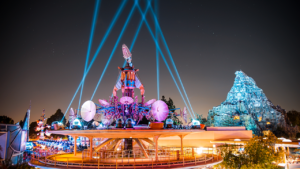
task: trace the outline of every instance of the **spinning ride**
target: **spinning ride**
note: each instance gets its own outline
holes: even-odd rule
[[[158,100],[152,99],[145,103],[144,97],[145,91],[144,87],[140,80],[137,73],[140,69],[135,69],[131,62],[132,56],[127,46],[124,43],[122,46],[123,56],[127,63],[124,68],[120,68],[119,78],[113,90],[113,97],[110,97],[108,101],[107,100],[99,99],[99,104],[95,104],[91,101],[86,101],[83,105],[81,109],[81,116],[83,120],[87,121],[91,121],[95,115],[99,114],[103,114],[102,122],[104,126],[108,126],[114,121],[121,119],[122,122],[126,122],[129,118],[136,126],[141,121],[143,117],[146,117],[148,121],[154,122],[155,120],[159,122],[164,121],[167,117],[169,113],[169,109],[165,102]],[[141,102],[138,102],[138,96],[135,96],[134,87],[140,89],[141,95]],[[121,89],[122,91],[122,97],[119,99],[117,96],[117,91]]]
[[[126,45],[122,45],[123,56],[127,63],[123,68],[118,67],[120,71],[118,80],[113,89],[113,96],[108,100],[99,99],[99,105],[91,101],[87,101],[82,105],[81,112],[81,116],[71,108],[69,114],[70,124],[75,125],[70,128],[77,129],[82,129],[86,127],[78,123],[78,122],[83,120],[90,123],[93,119],[93,128],[99,130],[88,130],[91,128],[86,128],[85,130],[51,131],[53,133],[73,136],[75,141],[79,137],[87,137],[92,141],[95,137],[104,138],[102,142],[94,148],[94,151],[99,152],[104,148],[105,150],[116,151],[121,148],[122,151],[133,151],[133,144],[137,144],[142,151],[145,158],[149,157],[148,152],[146,149],[145,143],[155,147],[156,159],[158,158],[157,152],[159,147],[157,141],[159,137],[178,136],[182,139],[186,135],[192,132],[191,130],[173,130],[173,131],[164,129],[164,124],[162,121],[166,120],[170,112],[166,103],[160,100],[152,99],[146,102],[145,101],[145,90],[138,75],[139,69],[135,69],[132,63],[132,55]],[[138,126],[139,123],[144,117],[151,122],[150,129],[146,126]],[[141,98],[141,102],[138,102],[138,96],[135,97],[134,88],[140,89]],[[184,118],[185,122],[187,119],[186,107],[180,112],[180,116]],[[117,91],[121,89],[122,93],[120,100],[117,96]],[[116,127],[110,127],[111,123],[116,121]],[[90,157],[92,157],[93,149],[90,149]],[[73,153],[76,154],[76,145]],[[172,128],[171,124],[166,128]],[[123,143],[123,147],[119,145]],[[152,140],[148,138],[154,138]],[[91,142],[90,145],[94,145]],[[173,114],[179,116],[175,113]],[[200,130],[196,132],[201,132]]]

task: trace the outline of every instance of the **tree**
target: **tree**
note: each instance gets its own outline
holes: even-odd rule
[[[24,121],[22,120],[20,120],[19,124],[22,128],[24,124]]]
[[[289,136],[286,132],[286,131],[283,127],[279,126],[278,126],[276,130],[275,129],[274,134],[277,136],[275,137],[280,137],[289,138]]]
[[[285,123],[280,125],[279,126],[274,132],[274,134],[278,137],[283,137],[292,139],[296,139],[299,138],[300,134],[300,132],[299,134],[300,128],[297,126],[300,126],[300,112],[298,112],[295,110],[288,111],[287,114],[284,109],[281,109],[281,112],[283,112],[285,119]]]
[[[58,109],[55,114],[51,115],[50,118],[47,119],[47,124],[50,125],[53,123],[51,122],[57,121],[61,122],[61,121],[64,116],[64,113],[60,110],[62,109]],[[53,139],[60,137],[58,138],[63,138],[66,136],[61,135],[51,134],[51,137],[55,138]],[[66,118],[64,118],[62,122],[65,127],[66,125]]]
[[[237,150],[240,145],[232,145],[226,144],[222,146],[221,146],[220,150],[222,158],[223,158],[223,162],[216,166],[219,167],[220,167],[228,169],[236,169],[241,167],[241,163],[245,160],[244,158],[246,157],[242,154],[239,154],[238,156],[238,150]]]
[[[300,112],[297,112],[296,110],[292,110],[287,112],[287,116],[292,125],[293,126],[297,126],[295,125],[300,126]]]
[[[202,117],[202,113],[201,115],[197,114],[196,115],[196,121],[197,119],[200,123],[201,124],[206,124],[207,120],[207,119]],[[191,122],[193,120],[191,117]]]
[[[51,117],[47,119],[47,124],[51,125],[53,123],[51,122],[58,121],[60,122],[64,116],[63,111],[62,113],[61,109],[58,109],[55,114],[51,116]],[[64,118],[62,122],[65,126],[66,124],[66,118]]]
[[[171,110],[173,109],[177,108],[176,107],[174,104],[172,99],[170,97],[168,101],[165,99],[165,95],[164,97],[163,95],[161,100],[165,102],[168,106],[168,109],[172,111],[170,112],[174,112],[173,113],[169,113],[168,118],[171,118],[173,120],[173,124],[176,125],[178,125],[183,124],[181,120],[180,121],[178,117],[174,115],[175,110]],[[164,123],[166,122],[164,121],[163,121]]]
[[[12,118],[5,116],[0,116],[0,124],[14,124],[14,120]]]
[[[221,167],[231,169],[259,169],[263,168],[270,169],[274,169],[278,167],[272,162],[281,163],[284,159],[284,151],[280,149],[275,150],[275,145],[278,141],[276,137],[273,133],[269,132],[268,135],[262,136],[255,136],[246,143],[244,147],[244,151],[238,151],[236,145],[227,145],[221,146],[221,155],[224,161],[216,167]]]
[[[39,133],[35,131],[35,129],[37,126],[37,122],[35,121],[31,123],[29,127],[29,137],[32,138],[37,138],[37,133]]]
[[[70,127],[70,122],[68,121],[65,127],[71,128]]]

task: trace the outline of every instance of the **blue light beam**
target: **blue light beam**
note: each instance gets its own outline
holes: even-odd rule
[[[134,45],[136,40],[141,28],[143,23],[145,19],[145,18],[142,17],[142,18],[140,22],[134,37],[130,47],[130,50],[131,52]],[[151,4],[151,0],[149,0],[148,3],[148,5],[144,13],[144,15],[146,15]],[[126,63],[126,59],[123,64],[123,68],[125,66],[127,62]],[[120,78],[120,74],[117,79],[117,83],[118,82]],[[113,97],[113,94],[112,95]]]
[[[194,119],[194,115],[190,112],[189,107],[188,107],[184,98],[178,85],[168,64],[167,63],[167,62],[157,42],[149,25],[147,20],[145,20],[145,23],[154,41],[157,48],[158,48],[159,52],[163,59],[166,65],[173,80],[183,100],[192,118],[193,117]],[[138,3],[137,6],[141,14],[145,19],[145,15],[143,15],[142,11]]]
[[[108,66],[113,55],[114,54],[120,40],[123,35],[126,28],[130,20],[135,8],[137,3],[135,3],[130,12],[129,16],[128,16],[124,25],[115,45],[110,56],[109,57],[109,58],[102,73],[98,82],[91,98],[91,100],[92,100],[98,88],[99,84],[100,84],[105,73]]]
[[[111,23],[108,29],[99,46],[98,47],[98,48],[87,70],[86,69],[86,73],[84,74],[82,79],[72,99],[68,107],[65,112],[63,117],[61,121],[64,119],[65,115],[68,111],[74,99],[78,92],[78,91],[80,88],[85,78],[94,62],[97,57],[97,56],[101,49],[108,36],[109,35],[111,30],[119,16],[125,5],[127,1],[128,0],[124,0],[123,2],[118,9],[118,10]]]
[[[179,74],[178,72],[175,64],[169,49],[163,34],[158,22],[158,21],[152,8],[150,9],[152,14],[153,14],[155,22],[155,25],[157,25],[157,27],[164,43],[166,48],[169,55],[169,57],[172,63],[174,69],[178,78],[182,88],[186,97],[190,107],[194,115],[195,115],[195,114],[191,105],[189,99],[187,95],[184,87]]]
[[[156,60],[157,76],[157,97],[158,101],[160,99],[159,88],[159,55],[157,47],[156,48]],[[154,3],[155,11],[155,15],[158,16],[158,0],[155,0]],[[159,44],[158,33],[157,34],[158,30],[156,23],[155,26],[155,34],[156,40]]]
[[[96,0],[96,3],[94,13],[92,24],[90,35],[88,48],[86,58],[85,66],[84,71],[84,73],[85,75],[86,71],[88,63],[90,52],[92,44],[93,37],[94,35],[94,31],[96,26],[96,22],[97,18],[100,4],[100,0]],[[83,82],[81,88],[80,96],[78,106],[78,110],[80,107],[82,95],[82,93],[84,85],[85,78],[84,77]]]

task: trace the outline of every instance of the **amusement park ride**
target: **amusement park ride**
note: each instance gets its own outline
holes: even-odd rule
[[[148,5],[143,13],[138,0],[136,0],[130,12],[117,41],[102,73],[91,99],[83,103],[80,110],[81,97],[85,78],[121,12],[126,2],[127,1],[123,1],[89,64],[90,49],[93,37],[99,3],[97,0],[92,27],[83,78],[82,79],[65,113],[64,117],[69,111],[69,118],[70,126],[64,127],[62,123],[58,121],[52,123],[50,129],[45,132],[47,136],[51,134],[63,135],[68,136],[71,141],[69,145],[74,146],[72,154],[67,153],[63,154],[59,154],[53,150],[52,144],[63,144],[50,140],[51,146],[46,149],[47,152],[41,155],[37,160],[39,162],[38,166],[42,163],[57,166],[68,167],[70,163],[74,166],[83,168],[86,164],[88,168],[93,167],[99,167],[99,164],[106,168],[115,165],[116,169],[121,164],[125,164],[127,168],[136,168],[138,164],[141,168],[145,168],[145,164],[154,166],[162,165],[170,167],[170,160],[177,164],[187,164],[187,160],[192,161],[190,165],[196,165],[197,163],[205,163],[209,160],[213,160],[213,154],[209,155],[202,155],[202,148],[186,147],[195,145],[187,145],[183,146],[183,138],[189,139],[189,134],[194,135],[191,136],[198,147],[198,139],[193,138],[201,138],[203,130],[205,126],[195,119],[194,113],[172,57],[163,35],[154,11],[151,6],[151,1],[148,1]],[[143,23],[145,23],[156,46],[157,68],[157,80],[158,92],[157,96],[159,97],[159,54],[160,54],[186,106],[178,113],[174,112],[178,109],[170,109],[164,101],[153,99],[145,101],[145,90],[138,73],[139,69],[135,68],[132,63],[132,55],[130,51],[132,49]],[[116,83],[113,89],[111,97],[107,100],[99,99],[99,103],[94,103],[92,100],[120,40],[135,9],[141,14],[142,18],[134,37],[129,50],[125,44],[122,45],[123,56],[126,61],[122,68],[118,67],[120,72]],[[166,48],[179,82],[178,84],[162,52],[158,43],[159,36]],[[180,116],[187,124],[187,112],[193,118],[192,122],[185,126],[179,125],[175,125],[171,117]],[[155,37],[146,18],[147,11],[151,12],[155,21],[156,33]],[[78,109],[70,108],[75,97],[79,91],[81,89],[79,100]],[[164,139],[172,138],[172,136],[180,136],[170,143],[164,144]],[[140,102],[134,92],[135,87],[140,90]],[[149,125],[139,125],[145,118],[149,121]],[[122,97],[118,99],[117,94],[118,89],[122,91]],[[44,129],[44,119],[38,129]],[[162,141],[158,146],[158,139],[163,137]],[[89,144],[89,148],[85,149],[87,144]]]
[[[186,135],[194,131],[187,129],[173,129],[173,121],[169,116],[181,116],[187,123],[187,112],[185,107],[179,114],[175,113],[168,109],[168,105],[164,101],[153,99],[146,102],[144,97],[145,91],[144,87],[137,73],[140,69],[135,69],[132,63],[132,55],[126,45],[122,44],[123,57],[127,62],[124,68],[119,68],[120,71],[119,78],[113,90],[113,95],[108,101],[99,99],[99,105],[89,100],[82,105],[80,115],[71,108],[69,114],[70,130],[64,130],[50,131],[50,133],[57,134],[68,135],[73,136],[75,141],[79,137],[87,137],[91,140],[96,137],[101,138],[107,138],[100,144],[93,149],[98,152],[103,148],[116,151],[122,142],[124,142],[123,150],[129,151],[133,150],[133,142],[138,144],[145,157],[148,158],[148,154],[145,150],[145,143],[154,146],[158,149],[157,141],[158,137],[181,136]],[[191,127],[193,129],[205,128],[203,124],[200,128],[200,122],[193,119]],[[138,102],[138,96],[135,97],[134,88],[140,89],[141,95],[141,102]],[[149,122],[149,126],[138,125],[144,116]],[[94,119],[92,128],[83,125],[83,121],[90,122]],[[117,96],[117,91],[121,89],[122,93],[120,100]],[[114,121],[116,122],[116,126],[110,126]],[[166,120],[166,126],[162,121]],[[76,155],[76,145],[74,152]],[[148,138],[155,138],[152,140]],[[90,149],[92,155],[92,149]]]
[[[102,119],[103,125],[108,126],[114,121],[118,120],[118,124],[117,128],[123,128],[120,122],[126,122],[126,128],[131,128],[134,126],[130,123],[134,123],[138,124],[143,117],[146,117],[148,121],[154,122],[155,120],[159,123],[167,118],[169,113],[168,105],[164,102],[160,100],[152,99],[147,102],[144,101],[145,99],[144,95],[145,91],[144,87],[140,80],[137,73],[140,69],[135,69],[131,62],[132,58],[132,55],[129,50],[125,44],[122,45],[123,56],[127,63],[125,67],[121,68],[119,67],[120,72],[118,81],[114,87],[113,92],[113,97],[110,97],[109,101],[99,99],[99,104],[96,104],[91,101],[87,101],[82,105],[81,112],[81,118],[86,121],[90,121],[96,117],[97,118],[98,114],[103,114],[104,119]],[[138,102],[138,96],[135,96],[134,88],[139,88],[141,93],[142,102]],[[180,113],[186,122],[187,114],[186,109]],[[122,97],[119,99],[117,96],[117,91],[121,89],[122,91]],[[71,108],[70,115],[72,119],[75,117],[72,109]],[[98,123],[94,123],[97,127]],[[132,121],[129,123],[127,122]]]

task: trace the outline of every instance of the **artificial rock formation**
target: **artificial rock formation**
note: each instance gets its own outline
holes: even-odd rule
[[[235,79],[233,86],[227,95],[227,99],[218,106],[212,108],[214,109],[209,110],[207,120],[208,120],[207,124],[211,126],[245,126],[247,130],[252,130],[254,134],[259,134],[265,130],[269,130],[274,131],[279,126],[285,126],[287,120],[285,111],[278,106],[274,106],[270,100],[266,96],[263,92],[263,90],[258,87],[253,79],[241,71],[237,71]]]

